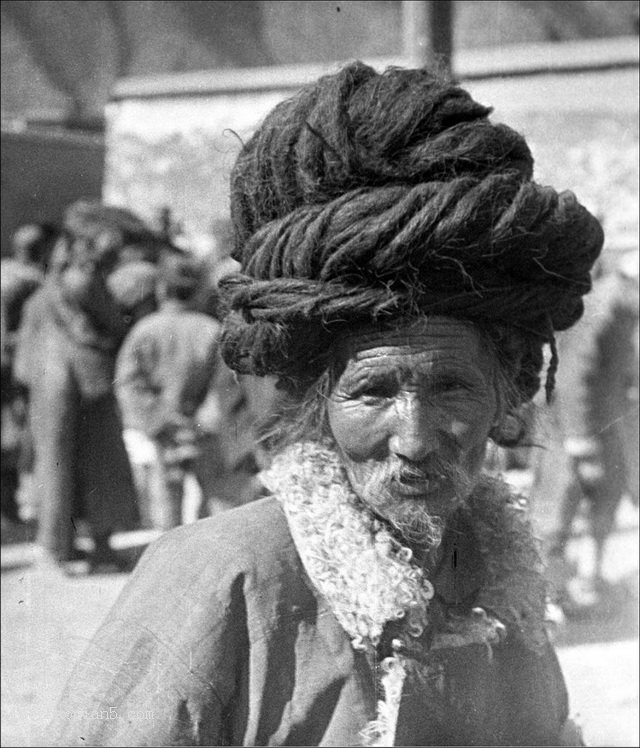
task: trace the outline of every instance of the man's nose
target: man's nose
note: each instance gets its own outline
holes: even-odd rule
[[[389,449],[394,454],[412,462],[421,462],[430,454],[438,449],[440,441],[439,433],[445,425],[441,422],[442,415],[438,413],[438,409],[420,397],[411,396],[398,399],[394,412],[389,441]]]

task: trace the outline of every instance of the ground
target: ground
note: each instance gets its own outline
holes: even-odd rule
[[[53,714],[64,683],[76,659],[126,582],[127,574],[67,577],[54,570],[36,569],[33,564],[33,546],[25,543],[4,543],[2,549],[2,746],[32,746],[46,743],[46,725]],[[588,746],[639,746],[638,719],[638,511],[629,504],[621,508],[617,530],[609,545],[605,566],[606,577],[613,585],[610,605],[597,617],[567,621],[556,628],[556,644],[570,694],[572,712],[580,716]],[[579,535],[571,541],[570,554],[580,567],[588,563],[589,539]],[[148,538],[130,534],[116,538],[121,547],[136,548]]]

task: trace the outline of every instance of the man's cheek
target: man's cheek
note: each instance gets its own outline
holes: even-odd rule
[[[334,438],[344,454],[356,459],[367,459],[377,452],[385,439],[385,433],[380,420],[368,414],[358,414],[354,413],[345,418],[340,417],[330,422]]]
[[[455,438],[458,444],[467,448],[472,447],[485,440],[488,436],[490,428],[490,423],[486,418],[479,419],[453,420],[450,427],[450,432]]]

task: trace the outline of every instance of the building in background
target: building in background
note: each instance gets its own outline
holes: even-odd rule
[[[406,52],[407,8],[429,4],[391,0],[337,2],[322,0],[295,2],[279,0],[205,1],[95,0],[89,3],[70,0],[3,0],[1,7],[1,88],[3,175],[2,248],[15,227],[26,220],[57,220],[61,205],[82,196],[99,196],[103,181],[105,109],[117,80],[227,70],[260,69],[273,66],[329,65],[344,59],[397,60]],[[449,4],[452,9],[451,41],[454,49],[484,68],[504,48],[510,60],[518,59],[518,45],[551,42],[555,47],[566,41],[592,39],[597,43],[615,37],[638,36],[638,0],[592,2],[459,0]],[[198,210],[187,194],[177,193],[174,214],[179,223],[202,224],[203,218],[190,215]],[[172,175],[172,165],[158,156],[145,171],[166,169],[159,183],[148,182],[148,197],[162,201],[163,184]],[[130,203],[136,193],[122,197],[113,186],[112,174],[121,168],[121,158],[107,153],[106,173],[107,196]],[[223,211],[217,174],[204,191],[214,203],[214,220]],[[133,144],[129,139],[118,151],[132,155],[130,170],[141,166]],[[184,162],[184,174],[195,168],[194,185],[203,183],[199,163]],[[229,124],[222,147],[234,153],[233,124]],[[209,227],[195,230],[195,240],[206,250]],[[206,125],[209,132],[224,124],[224,115]],[[234,100],[232,121],[236,123],[239,104]],[[147,122],[151,134],[163,123]],[[262,99],[255,114],[271,106]],[[158,201],[153,212],[155,217],[163,202]],[[208,156],[211,142],[202,143]],[[292,78],[283,86],[291,90]]]
[[[384,57],[400,54],[403,41],[402,2],[390,0],[359,1],[321,0],[292,1],[274,0],[206,0],[197,2],[130,0],[80,2],[65,0],[3,0],[1,5],[2,91],[2,115],[23,120],[64,121],[70,126],[100,128],[104,108],[115,80],[121,77],[284,64],[290,65],[330,62],[344,59]],[[456,49],[484,49],[514,44],[605,38],[637,34],[638,0],[604,0],[595,2],[502,0],[458,0],[454,6],[453,44]]]
[[[638,236],[638,45],[635,37],[622,37],[618,39],[518,45],[487,50],[455,50],[452,67],[478,101],[495,107],[497,117],[507,118],[527,136],[535,156],[538,181],[577,190],[590,209],[602,217],[611,246]],[[228,215],[228,177],[242,141],[246,140],[262,117],[280,100],[321,73],[335,68],[335,64],[282,66],[125,78],[117,82],[107,109],[105,196],[107,200],[133,208],[150,220],[159,205],[169,205],[193,243],[205,249],[214,232],[213,225],[224,226]],[[389,63],[403,64],[400,54],[395,57],[365,59],[379,69]]]
[[[26,220],[57,219],[61,203],[84,195],[97,197],[102,183],[104,111],[116,81],[122,78],[281,65],[321,64],[354,58],[369,59],[400,56],[404,44],[403,3],[397,0],[285,2],[281,0],[203,1],[194,2],[139,0],[78,2],[71,0],[3,0],[1,7],[1,87],[3,174],[2,248],[15,227]],[[635,35],[638,30],[638,0],[590,2],[459,0],[453,4],[452,42],[456,50],[475,50],[481,56],[506,45]]]

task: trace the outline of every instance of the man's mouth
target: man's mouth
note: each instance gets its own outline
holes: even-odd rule
[[[392,480],[392,487],[395,492],[405,496],[423,496],[432,492],[440,486],[446,478],[444,474],[435,472],[427,475],[403,474],[395,476]]]

